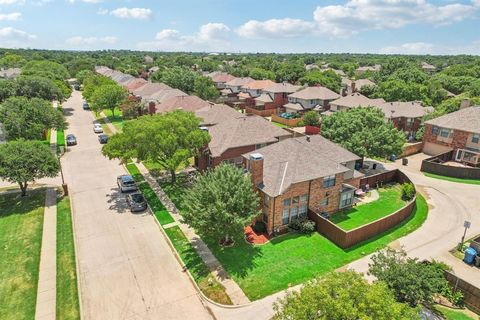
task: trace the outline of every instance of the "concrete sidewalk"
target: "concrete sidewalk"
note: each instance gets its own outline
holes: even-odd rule
[[[56,199],[57,201],[56,190],[53,188],[47,188],[46,193],[42,239],[37,295],[35,318],[37,320],[52,320],[56,319],[56,234],[57,212]]]
[[[137,163],[136,165],[141,173],[170,213],[182,231],[215,277],[225,288],[226,292],[234,304],[239,305],[249,303],[250,301],[235,281],[231,279],[223,267],[200,237],[196,234],[194,230],[187,225],[181,222],[181,217],[176,207],[159,185],[156,180],[142,163]],[[174,222],[168,225],[173,226]]]

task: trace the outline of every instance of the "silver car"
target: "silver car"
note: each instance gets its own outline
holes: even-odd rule
[[[132,176],[130,175],[122,175],[117,177],[117,184],[121,192],[135,191],[139,189],[138,188]]]

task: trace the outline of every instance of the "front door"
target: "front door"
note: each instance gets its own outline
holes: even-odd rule
[[[463,155],[464,151],[460,149],[458,149],[456,155],[455,159],[456,161],[461,162],[463,158]]]

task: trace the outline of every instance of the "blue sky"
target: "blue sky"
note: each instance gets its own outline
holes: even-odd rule
[[[282,52],[353,52],[427,54],[480,54],[480,0],[451,1],[447,0],[341,0],[334,1],[292,0],[172,0],[166,1],[120,0],[0,0],[0,47],[44,48],[49,49],[135,49],[175,51]]]

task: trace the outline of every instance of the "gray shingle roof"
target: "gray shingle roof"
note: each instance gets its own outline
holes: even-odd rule
[[[293,93],[297,91],[301,88],[301,86],[293,85],[289,83],[276,83],[272,86],[268,87],[264,89],[265,92],[276,93]]]
[[[335,105],[350,108],[372,106],[379,106],[385,103],[385,99],[371,99],[359,93],[354,93],[340,98],[331,102],[332,105]]]
[[[217,105],[212,105],[208,108],[200,110],[195,112],[196,116],[202,119],[202,125],[209,126],[213,125],[235,118],[243,115],[234,109],[226,105],[222,104],[215,104]]]
[[[425,122],[425,123],[445,128],[475,133],[480,133],[480,106],[474,106],[463,109],[457,111]]]
[[[377,107],[384,112],[386,119],[403,117],[408,118],[419,118],[424,116],[427,112],[420,102],[413,101],[411,102],[387,102]]]
[[[324,100],[332,100],[336,99],[340,97],[340,95],[327,88],[319,86],[314,86],[312,87],[307,87],[301,90],[296,92],[289,95],[289,97],[307,100],[317,99]]]
[[[264,157],[263,176],[263,186],[262,191],[273,197],[275,197],[286,191],[292,184],[324,177],[335,174],[346,172],[351,170],[341,164],[351,161],[355,161],[361,158],[319,135],[309,137],[310,141],[305,137],[287,139],[243,155],[247,160],[252,153],[259,153]]]

